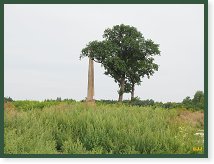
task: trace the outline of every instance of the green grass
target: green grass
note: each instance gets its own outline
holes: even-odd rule
[[[14,101],[12,107],[5,109],[4,126],[5,131],[4,136],[4,150],[5,154],[181,154],[204,153],[202,152],[193,152],[193,147],[204,146],[200,136],[194,135],[199,127],[193,127],[190,123],[177,120],[178,114],[178,109],[173,109],[168,110],[159,108],[153,109],[150,107],[142,107],[128,106],[120,104],[116,104],[108,105],[98,104],[94,107],[87,107],[84,103],[76,102],[69,103],[63,102],[51,105],[46,104],[42,108],[37,104],[30,108],[24,108],[29,102],[22,102],[22,106]]]

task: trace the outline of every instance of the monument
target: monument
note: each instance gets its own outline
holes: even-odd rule
[[[87,96],[86,100],[87,104],[95,104],[95,100],[93,99],[94,93],[94,61],[90,58],[89,59],[88,75],[88,85]]]

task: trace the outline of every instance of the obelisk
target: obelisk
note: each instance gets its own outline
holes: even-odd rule
[[[88,72],[88,88],[86,102],[94,104],[93,103],[95,102],[93,98],[94,94],[94,66],[93,61],[90,57],[89,59],[89,63]]]

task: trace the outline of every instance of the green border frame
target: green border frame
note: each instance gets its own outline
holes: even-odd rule
[[[0,157],[3,158],[208,158],[208,0],[101,0],[103,1],[95,0],[90,1],[86,0],[2,0],[0,3],[0,20],[1,24],[0,29],[0,34],[1,38],[0,43],[0,74],[1,78],[0,85],[0,105],[2,109],[0,111]],[[203,4],[204,6],[204,87],[205,99],[204,132],[204,154],[4,154],[4,109],[3,111],[4,105],[4,4]]]

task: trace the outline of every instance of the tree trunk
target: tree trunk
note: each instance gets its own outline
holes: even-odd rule
[[[118,101],[121,102],[123,101],[123,95],[125,87],[125,77],[121,79],[120,84],[119,96]]]
[[[134,98],[134,95],[135,87],[133,83],[131,91],[131,102]]]

